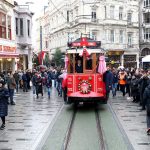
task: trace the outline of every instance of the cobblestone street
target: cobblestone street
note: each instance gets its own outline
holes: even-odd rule
[[[111,97],[109,103],[112,107],[114,112],[127,135],[131,143],[135,150],[149,150],[150,148],[150,136],[147,136],[146,132],[147,128],[146,123],[146,111],[141,111],[138,103],[133,103],[132,100],[127,100],[127,97],[121,97],[123,96],[119,93],[118,92],[118,96],[113,98],[114,97]]]
[[[39,99],[33,98],[33,96],[32,91],[26,93],[20,92],[17,94],[15,94],[15,97],[16,105],[14,106],[9,105],[9,115],[6,119],[6,129],[2,131],[0,131],[0,150],[4,149],[23,150],[32,150],[37,147],[47,130],[58,112],[63,104],[62,99],[56,97],[55,94],[55,90],[52,90],[52,95],[50,100],[47,99],[47,97],[46,92],[43,98],[39,96]]]
[[[33,97],[32,91],[26,93],[20,92],[17,94],[15,96],[16,105],[14,106],[9,105],[9,115],[6,120],[6,129],[0,132],[0,150],[4,149],[8,150],[33,150],[42,146],[45,141],[57,118],[56,116],[59,115],[59,110],[61,114],[61,109],[63,105],[63,101],[61,97],[56,96],[56,91],[54,88],[52,91],[52,95],[49,101],[45,92],[44,98],[40,97],[37,99]],[[122,97],[118,91],[116,98],[110,97],[108,105],[111,109],[109,110],[114,114],[116,122],[118,122],[120,129],[124,136],[124,130],[127,137],[128,136],[129,141],[132,145],[135,150],[148,150],[150,147],[150,137],[146,135],[146,112],[140,110],[139,104],[134,103],[130,100],[127,100],[127,97]]]

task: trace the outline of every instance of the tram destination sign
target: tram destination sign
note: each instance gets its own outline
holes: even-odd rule
[[[96,41],[92,39],[88,38],[80,38],[78,39],[73,42],[68,42],[68,47],[83,47],[84,46],[88,47],[92,47],[95,48],[93,47],[98,48],[101,46],[101,42],[100,41]]]

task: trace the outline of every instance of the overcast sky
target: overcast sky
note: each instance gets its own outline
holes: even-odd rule
[[[19,5],[27,5],[26,2],[28,3],[28,2],[32,2],[33,4],[30,3],[31,4],[27,4],[30,6],[30,10],[34,13],[33,20],[33,31],[32,35],[33,33],[32,38],[33,46],[36,47],[36,39],[34,38],[36,34],[36,30],[37,26],[36,28],[36,22],[35,21],[37,17],[38,17],[43,13],[44,15],[44,6],[47,6],[48,4],[48,0],[15,0],[18,4]]]
[[[42,13],[42,11],[45,5],[46,7],[48,3],[48,0],[14,0],[17,1],[19,5],[26,4],[26,2],[32,2],[33,4],[30,3],[30,5],[29,3],[31,11],[33,11],[35,14],[35,16],[40,15],[38,14]]]

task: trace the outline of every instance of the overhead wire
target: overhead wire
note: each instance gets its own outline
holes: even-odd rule
[[[61,13],[59,14],[63,15],[61,16],[65,18],[66,21],[67,19],[63,14],[61,10],[60,12],[60,8],[59,10],[55,4],[54,4],[52,0],[50,0],[50,1],[57,11]]]

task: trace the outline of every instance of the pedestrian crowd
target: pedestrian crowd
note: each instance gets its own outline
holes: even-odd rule
[[[2,131],[5,127],[5,116],[7,116],[8,108],[8,104],[15,105],[14,98],[13,98],[15,90],[19,93],[19,89],[23,90],[23,92],[29,92],[27,91],[31,89],[31,81],[32,83],[33,96],[39,99],[39,94],[44,95],[42,94],[47,93],[48,98],[50,99],[51,90],[52,84],[57,90],[58,94],[61,98],[63,95],[65,100],[66,95],[62,87],[64,75],[66,73],[64,68],[56,67],[58,68],[49,68],[51,69],[41,71],[33,70],[32,71],[28,70],[26,72],[22,71],[15,71],[15,73],[8,73],[4,72],[0,74],[0,115],[2,122],[2,124],[0,128]],[[119,68],[115,68],[109,69],[111,68],[107,67],[107,71],[104,75],[104,81],[106,84],[107,97],[109,97],[110,90],[111,92],[112,90],[112,95],[114,98],[117,94],[117,90],[122,92],[122,96],[128,95],[127,98],[128,100],[132,100],[133,103],[137,103],[141,106],[141,110],[147,110],[147,134],[150,135],[150,70],[146,70],[140,69],[135,70],[134,68],[128,69],[123,67]]]
[[[2,121],[2,125],[0,126],[0,130],[6,129],[5,128],[5,118],[8,114],[8,105],[15,105],[14,99],[14,95],[15,91],[17,94],[21,89],[23,92],[27,92],[31,89],[31,85],[32,83],[33,96],[37,98],[39,98],[39,94],[41,94],[43,97],[44,92],[47,93],[48,99],[50,99],[50,93],[52,85],[52,83],[57,90],[58,94],[58,96],[62,97],[62,79],[61,74],[62,75],[64,71],[63,68],[57,67],[59,68],[51,68],[47,70],[42,70],[38,71],[34,69],[32,72],[29,70],[25,71],[15,71],[15,73],[11,73],[11,72],[6,73],[5,71],[2,73],[0,73],[0,116]]]
[[[141,111],[146,110],[147,114],[147,134],[150,135],[150,70],[146,70],[140,69],[135,70],[134,68],[128,69],[129,68],[125,69],[126,68],[122,67],[118,69],[114,68],[110,69],[108,66],[104,77],[106,85],[107,96],[109,96],[110,91],[112,91],[112,96],[115,97],[117,93],[117,91],[121,91],[123,98],[126,94],[128,100],[132,100],[133,103],[139,103],[139,106],[141,106]]]

